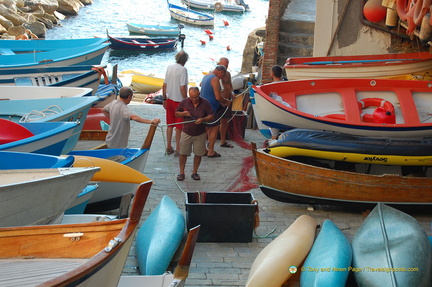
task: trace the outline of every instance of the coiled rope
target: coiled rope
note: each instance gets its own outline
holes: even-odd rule
[[[52,105],[41,111],[35,110],[33,110],[20,118],[19,122],[30,122],[40,120],[55,114],[57,114],[63,111],[58,105]]]

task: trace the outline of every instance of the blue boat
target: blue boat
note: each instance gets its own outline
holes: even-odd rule
[[[167,37],[159,38],[152,38],[135,36],[135,37],[131,36],[127,37],[114,37],[108,35],[110,43],[110,48],[120,50],[146,51],[154,51],[172,49],[176,47],[178,42],[178,38],[165,38]]]
[[[11,151],[18,152],[35,153],[58,156],[62,153],[75,130],[80,124],[76,122],[43,122],[21,123],[15,123],[4,119],[0,119],[0,139],[4,143],[0,145],[0,151]],[[20,130],[25,128],[30,133],[24,137],[9,136],[5,135],[4,130]],[[13,163],[17,164],[17,161],[2,161],[2,166],[10,164],[13,168]],[[5,141],[3,140],[7,137],[9,140]],[[11,124],[15,127],[10,128]]]
[[[4,55],[28,53],[32,54],[36,51],[41,52],[56,50],[61,49],[66,49],[89,46],[96,45],[100,45],[104,43],[109,39],[105,38],[98,38],[92,37],[94,38],[70,39],[46,39],[18,40],[20,41],[15,40],[1,39],[0,42],[0,55]]]
[[[55,91],[79,90],[81,92],[85,90],[82,96],[48,99],[11,100],[7,101],[0,101],[0,118],[22,123],[29,122],[54,122],[63,121],[74,122],[79,121],[63,150],[61,154],[66,154],[74,148],[78,140],[87,115],[91,107],[99,98],[85,95],[91,93],[91,89],[73,88],[35,87],[0,87],[0,94],[7,96],[2,92],[3,88],[8,89],[12,89],[17,93],[33,93],[33,95],[44,92],[51,93]]]
[[[161,275],[166,272],[170,263],[180,244],[185,233],[185,219],[182,212],[175,203],[169,196],[165,195],[159,204],[143,223],[138,232],[136,238],[136,248],[139,270],[141,275]]]
[[[0,69],[15,69],[25,67],[31,68],[42,67],[48,67],[80,65],[100,65],[105,52],[108,49],[109,43],[98,44],[64,49],[57,49],[39,52],[16,54],[11,51],[10,53],[5,53],[4,48],[0,54]]]
[[[63,213],[65,214],[83,214],[88,203],[98,186],[97,184],[88,184],[72,203],[70,204],[68,209]]]
[[[100,73],[90,65],[77,65],[75,66],[53,67],[43,67],[14,69],[6,69],[0,70],[0,86],[47,86],[70,87],[77,87],[90,88],[96,91],[100,83]]]
[[[24,168],[28,169],[37,168],[51,168],[70,167],[74,161],[74,157],[72,156],[63,157],[43,154],[24,152],[0,151],[0,170],[13,169],[20,169]]]

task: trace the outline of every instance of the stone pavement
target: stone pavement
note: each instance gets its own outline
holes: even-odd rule
[[[254,184],[255,187],[247,191],[252,193],[259,205],[260,226],[256,228],[252,242],[248,243],[197,243],[192,261],[188,279],[185,286],[245,286],[251,265],[258,253],[278,235],[290,226],[300,215],[307,214],[315,218],[321,225],[325,219],[331,219],[344,233],[350,241],[364,218],[363,212],[340,209],[333,207],[318,206],[313,209],[305,205],[282,203],[266,197],[257,186],[254,167],[247,174],[251,156],[251,150],[241,147],[251,142],[255,142],[258,147],[262,146],[265,139],[257,130],[246,129],[244,142],[241,146],[237,143],[230,141],[235,147],[231,149],[219,147],[219,140],[216,144],[216,150],[223,156],[219,158],[203,158],[199,171],[202,181],[193,181],[190,176],[191,172],[187,172],[185,181],[179,183],[176,179],[178,171],[178,157],[164,155],[165,146],[164,137],[159,126],[155,135],[144,173],[155,182],[151,191],[142,216],[142,222],[152,212],[164,195],[169,195],[178,205],[185,214],[185,192],[192,191],[232,191],[241,190],[244,184]],[[140,115],[147,118],[159,117],[165,123],[164,110],[161,105],[139,104],[130,104],[131,109]],[[130,147],[140,147],[148,129],[148,125],[133,122],[130,143]],[[124,268],[124,275],[138,274],[134,245],[131,249],[130,254]],[[432,236],[431,224],[432,214],[412,214],[421,224],[429,236]],[[192,155],[188,160],[186,170],[192,170]],[[294,281],[288,286],[298,286],[298,281]]]

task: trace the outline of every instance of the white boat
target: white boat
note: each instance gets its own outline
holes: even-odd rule
[[[139,34],[157,36],[175,36],[179,35],[180,31],[179,26],[172,26],[156,24],[149,25],[136,23],[126,23],[128,31],[132,34]]]
[[[311,57],[298,57],[288,58],[284,67],[289,80],[335,78],[333,79],[344,78],[388,78],[406,75],[429,75],[432,68],[432,54],[428,51],[426,52],[402,53],[394,54],[343,56]]]
[[[0,286],[69,286],[92,287],[96,286],[117,287],[127,257],[133,241],[135,232],[140,221],[141,215],[151,187],[152,182],[148,181],[140,185],[134,198],[130,214],[127,218],[110,221],[97,222],[78,224],[69,224],[21,227],[0,228],[0,243],[3,247],[0,251]]]
[[[217,12],[225,11],[228,12],[237,12],[242,13],[250,10],[248,5],[241,0],[230,1],[224,0],[182,0],[182,3],[190,7],[206,10],[211,10]]]
[[[201,26],[214,26],[214,17],[211,16],[207,14],[202,13],[186,8],[169,3],[168,2],[168,7],[171,17],[177,20],[185,23],[190,24]]]
[[[31,169],[3,170],[0,179],[0,192],[2,200],[0,202],[0,221],[2,227],[49,224],[61,219],[64,212],[88,184],[94,173],[101,169],[97,167],[92,168],[68,168],[46,169]]]

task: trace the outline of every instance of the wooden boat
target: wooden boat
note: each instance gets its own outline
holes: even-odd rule
[[[34,39],[15,41],[17,40],[0,39],[0,55],[17,54],[29,53],[33,54],[36,51],[42,52],[55,50],[62,49],[67,49],[79,47],[91,46],[96,45],[100,45],[104,43],[109,39],[106,38],[92,38],[70,39]]]
[[[278,139],[269,144],[269,150],[278,147],[290,147],[306,149],[311,149],[319,151],[324,151],[350,153],[377,154],[383,155],[416,156],[430,156],[432,148],[432,138],[423,138],[419,139],[413,138],[404,138],[400,139],[394,138],[376,138],[359,136],[340,133],[306,129],[292,129],[281,134]]]
[[[309,252],[314,242],[317,223],[313,218],[307,215],[302,215],[288,228],[262,250],[255,259],[251,267],[246,287],[263,286],[271,287],[282,286],[296,270],[292,272],[289,270],[294,266],[299,267]]]
[[[156,128],[156,126],[150,126],[148,133],[141,148],[113,149],[81,150],[75,150],[70,152],[69,155],[78,156],[91,157],[116,160],[120,163],[142,173],[144,170],[150,148]],[[120,203],[122,194],[129,192],[133,192],[136,188],[136,184],[121,182],[98,182],[99,187],[90,200],[85,212],[88,213],[95,213],[118,208]]]
[[[76,122],[68,122],[28,123],[17,123],[4,119],[0,119],[0,151],[38,153],[56,156],[60,155],[68,143],[73,144],[69,140],[78,125]]]
[[[186,241],[185,246],[182,253],[180,260],[173,274],[169,273],[168,272],[162,275],[153,275],[146,276],[142,275],[138,275],[126,276],[128,275],[121,276],[118,287],[139,287],[143,286],[162,287],[176,286],[177,287],[183,287],[188,276],[189,269],[198,235],[199,234],[200,226],[195,227],[190,229]]]
[[[171,17],[179,21],[189,24],[201,26],[214,26],[214,17],[210,16],[210,15],[198,12],[193,10],[169,3],[168,2],[168,7]]]
[[[100,169],[98,166],[91,168],[68,168],[46,169],[29,169],[3,170],[0,179],[0,192],[2,195],[2,199],[0,203],[0,212],[1,226],[5,227],[53,223],[60,218],[68,207],[88,183],[94,173]]]
[[[432,258],[430,244],[426,233],[416,219],[405,213],[381,203],[378,203],[376,207],[370,213],[356,232],[352,241],[353,259],[353,263],[352,267],[356,281],[359,286],[430,286],[431,280],[431,266]]]
[[[95,45],[81,46],[70,48],[49,50],[42,52],[22,53],[18,54],[10,53],[0,54],[0,70],[7,69],[17,69],[25,67],[27,68],[50,67],[81,65],[100,65],[105,52],[108,49],[109,43],[102,43],[104,44]]]
[[[89,110],[93,104],[98,101],[98,97],[86,96],[91,94],[91,90],[82,88],[58,87],[0,87],[0,93],[3,98],[8,98],[15,94],[31,94],[37,99],[19,100],[6,100],[0,101],[0,118],[7,119],[16,122],[52,122],[67,121],[74,122],[78,121],[78,125],[74,129],[65,146],[62,153],[66,154],[74,148],[79,138],[86,117]],[[57,98],[38,98],[39,94],[42,97],[46,94],[56,94]],[[59,98],[59,95],[81,95],[83,96],[63,97]]]
[[[128,218],[110,221],[89,223],[6,228],[0,229],[0,241],[4,248],[0,252],[0,259],[2,270],[0,277],[0,281],[11,285],[20,286],[28,285],[57,286],[117,286],[120,277],[140,219],[144,205],[151,187],[151,181],[140,185],[136,192],[130,214]]]
[[[169,196],[165,195],[159,204],[144,222],[138,232],[136,239],[136,249],[139,271],[141,275],[161,275],[165,273],[182,240],[185,233],[185,219],[183,214],[174,201]]]
[[[181,2],[184,4],[189,7],[207,10],[211,10],[217,12],[237,12],[242,13],[250,10],[248,5],[242,1],[227,1],[205,0],[182,0]]]
[[[176,26],[162,25],[156,24],[150,25],[135,23],[126,23],[128,31],[132,34],[139,34],[155,36],[177,36],[180,34],[180,30],[178,25]]]
[[[73,156],[64,157],[42,154],[27,152],[0,151],[0,170],[16,169],[27,168],[25,169],[42,168],[57,168],[68,167],[72,166],[74,160]]]
[[[308,255],[305,260],[301,269],[302,271],[300,277],[301,286],[322,286],[345,287],[352,261],[352,251],[350,242],[337,226],[330,220],[326,219],[322,225],[322,227]]]
[[[425,74],[432,70],[432,54],[429,51],[425,52],[403,53],[393,54],[371,55],[345,56],[311,57],[300,57],[288,58],[284,67],[289,80],[308,79],[337,78],[381,78],[405,75],[418,74]]]
[[[134,36],[127,37],[125,36],[119,37],[115,37],[108,35],[110,43],[110,48],[113,49],[123,50],[146,51],[154,51],[172,49],[176,48],[178,42],[178,38],[153,38]]]
[[[428,113],[432,106],[432,86],[430,82],[420,81],[355,79],[348,81],[333,79],[319,79],[317,80],[308,80],[288,81],[268,84],[260,86],[254,86],[256,103],[255,107],[263,124],[281,130],[289,130],[293,128],[300,128],[333,131],[349,134],[374,137],[417,138],[432,136],[432,118]]]
[[[379,202],[400,207],[426,207],[432,205],[432,175],[429,170],[422,166],[408,167],[368,164],[350,164],[307,157],[282,158],[268,154],[262,149],[255,149],[252,150],[258,180],[261,191],[268,197],[283,202],[348,206],[360,208],[369,208]],[[309,183],[305,189],[304,182]]]

